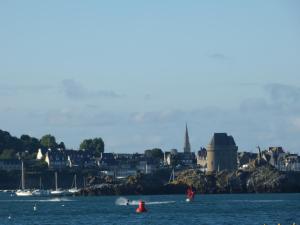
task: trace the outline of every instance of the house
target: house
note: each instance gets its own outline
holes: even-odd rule
[[[237,162],[238,164],[239,169],[240,167],[245,168],[248,163],[256,159],[257,159],[258,155],[257,153],[249,152],[238,152]]]
[[[262,156],[265,161],[276,168],[281,171],[300,171],[300,158],[297,154],[293,154],[283,151],[285,150],[281,147],[269,147],[268,150],[263,151]]]
[[[68,158],[66,154],[65,154],[63,150],[57,150],[48,149],[48,150],[45,155],[45,161],[50,169],[65,169],[68,165]]]
[[[196,165],[196,157],[194,153],[192,152],[179,152],[175,149],[170,150],[172,151],[168,151],[164,153],[164,164],[168,166],[186,166],[191,167],[195,165]]]
[[[110,168],[108,167],[115,167],[117,164],[117,162],[113,153],[101,153],[101,155],[98,161],[97,162],[98,166]]]
[[[197,165],[198,165],[202,168],[206,169],[207,167],[207,152],[206,148],[200,148],[200,149],[197,153],[197,157],[196,155],[197,161]]]
[[[8,171],[21,170],[21,161],[17,159],[1,159],[0,162],[0,170]]]
[[[68,158],[68,166],[70,167],[79,168],[95,166],[96,164],[95,160],[89,152],[80,150],[64,150],[64,152]]]

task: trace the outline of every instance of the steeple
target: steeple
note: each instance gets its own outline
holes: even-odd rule
[[[184,146],[184,153],[190,153],[191,151],[191,146],[190,145],[188,132],[187,123],[186,125],[185,137]]]

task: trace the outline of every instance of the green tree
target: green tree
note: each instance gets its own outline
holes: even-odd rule
[[[59,145],[56,142],[56,141],[55,137],[49,134],[45,135],[40,139],[40,141],[41,146],[42,146],[46,148],[55,148]]]
[[[16,151],[13,149],[4,149],[1,154],[0,157],[0,159],[15,159],[16,157]]]
[[[11,136],[9,132],[4,131],[0,130],[0,155],[4,149],[13,149],[17,151],[22,151],[24,150],[23,145],[21,140],[15,137]]]
[[[145,150],[144,154],[146,155],[144,156],[151,158],[162,159],[164,158],[164,154],[162,150],[158,148],[156,148],[149,150]]]
[[[23,146],[23,149],[27,150],[30,154],[34,153],[38,150],[37,149],[41,147],[41,145],[38,139],[33,137],[28,136],[30,135],[25,135],[25,134],[20,137],[20,138],[22,142]]]
[[[100,156],[104,151],[104,140],[103,142],[102,138],[96,138],[92,139],[87,139],[83,140],[81,144],[80,145],[80,150],[88,151],[92,154],[96,156]]]

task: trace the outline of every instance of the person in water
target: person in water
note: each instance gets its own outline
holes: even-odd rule
[[[130,203],[129,199],[127,199],[126,205],[129,205]]]

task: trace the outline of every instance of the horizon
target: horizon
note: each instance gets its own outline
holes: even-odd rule
[[[202,147],[206,147],[215,132],[225,132],[233,137],[240,151],[256,152],[256,147],[282,146],[287,152],[300,153],[300,141],[298,137],[300,129],[300,83],[299,74],[300,30],[299,1],[283,1],[247,2],[229,1],[225,3],[188,1],[184,3],[167,1],[140,2],[136,1],[125,2],[119,1],[102,3],[95,1],[88,2],[58,1],[45,2],[31,1],[0,2],[0,79],[0,125],[0,129],[19,137],[24,134],[39,138],[46,134],[53,134],[58,142],[63,141],[67,148],[77,149],[83,139],[100,137],[104,140],[106,152],[132,153],[158,147],[165,151],[175,148],[183,152],[185,126],[187,122],[192,152],[197,152]]]

